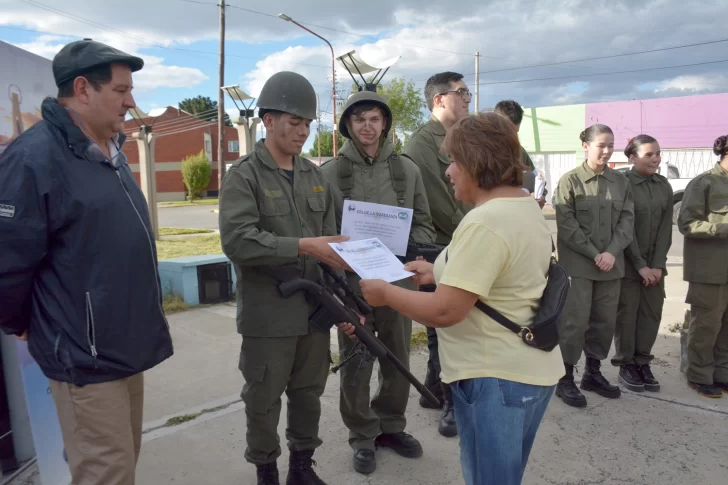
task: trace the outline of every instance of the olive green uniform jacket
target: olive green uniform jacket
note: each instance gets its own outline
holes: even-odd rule
[[[427,123],[413,133],[405,149],[404,154],[411,158],[420,169],[436,234],[436,243],[445,245],[449,243],[456,228],[464,216],[473,207],[455,199],[453,187],[445,173],[449,166],[450,161],[447,155],[440,152],[440,148],[444,140],[446,132],[445,128],[435,116],[431,116]]]
[[[308,316],[316,307],[308,303],[302,291],[286,299],[279,295],[277,288],[278,281],[269,272],[286,264],[295,269],[301,277],[322,282],[321,272],[314,257],[299,255],[298,246],[300,238],[337,235],[333,190],[317,165],[301,157],[294,157],[293,185],[284,171],[280,169],[265,146],[263,139],[256,143],[253,152],[234,162],[224,177],[220,198],[219,220],[222,249],[235,266],[238,279],[238,331],[245,337],[277,337],[306,335],[309,330]]]

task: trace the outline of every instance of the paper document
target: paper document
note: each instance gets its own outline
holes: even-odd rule
[[[350,241],[354,241],[373,238],[378,238],[394,255],[405,256],[413,217],[413,209],[349,200],[345,200],[343,208],[341,235],[350,236]]]
[[[403,265],[391,251],[377,238],[371,238],[363,240],[329,244],[350,267],[363,279],[381,279],[391,283],[400,280],[411,277],[414,273],[406,271]]]

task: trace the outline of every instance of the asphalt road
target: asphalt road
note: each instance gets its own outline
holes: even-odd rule
[[[160,227],[174,227],[193,228],[218,229],[218,214],[212,211],[218,206],[200,206],[198,207],[163,207],[158,209],[158,218]],[[669,252],[668,256],[672,258],[682,258],[683,254],[683,237],[678,231],[676,226],[673,226],[673,243]],[[546,215],[547,223],[552,234],[556,237],[557,232],[556,227],[556,223],[552,216]]]

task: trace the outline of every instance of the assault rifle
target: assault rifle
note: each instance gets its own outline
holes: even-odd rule
[[[427,262],[434,263],[437,257],[445,247],[444,245],[431,244],[425,243],[410,242],[408,243],[406,256],[402,257],[397,257],[404,263],[414,261],[418,256],[422,256]]]
[[[310,324],[318,331],[329,332],[332,327],[341,323],[350,323],[355,327],[356,344],[350,353],[331,371],[335,373],[344,365],[356,357],[360,358],[353,385],[356,386],[359,374],[366,364],[375,358],[386,359],[434,406],[439,406],[440,402],[375,335],[360,323],[359,314],[366,315],[372,312],[371,306],[353,292],[344,279],[339,276],[328,266],[319,262],[319,266],[324,270],[324,285],[301,277],[296,274],[287,279],[279,279],[278,291],[285,299],[300,291],[304,291],[318,303],[319,307],[310,318]],[[353,310],[354,305],[359,312]],[[327,275],[330,282],[326,283]]]

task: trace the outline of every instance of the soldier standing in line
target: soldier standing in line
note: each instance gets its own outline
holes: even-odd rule
[[[239,366],[245,381],[241,396],[245,404],[247,423],[245,459],[257,466],[258,485],[279,485],[276,461],[281,453],[277,429],[281,408],[281,396],[285,392],[288,398],[288,425],[286,433],[290,455],[287,485],[325,485],[312,468],[313,451],[323,443],[318,435],[321,410],[320,398],[328,378],[330,333],[310,330],[308,317],[315,309],[301,293],[285,299],[278,294],[275,271],[286,265],[303,277],[322,283],[322,276],[317,260],[342,270],[346,266],[327,243],[349,239],[337,235],[333,192],[317,165],[299,156],[310,131],[310,123],[316,116],[316,97],[313,87],[303,76],[292,72],[278,72],[267,81],[258,98],[259,115],[266,128],[266,137],[255,144],[253,152],[237,160],[226,174],[221,188],[219,217],[222,248],[234,265],[237,276],[238,332],[243,336]]]
[[[624,251],[633,239],[634,215],[632,192],[627,178],[607,165],[614,149],[613,131],[606,125],[595,124],[579,134],[588,158],[578,167],[568,172],[560,179],[556,193],[556,215],[558,235],[557,239],[559,260],[571,278],[571,285],[564,310],[559,321],[560,344],[566,371],[557,386],[556,395],[570,406],[583,407],[588,403],[574,383],[573,370],[583,351],[586,357],[586,364],[581,383],[581,389],[595,392],[607,398],[618,398],[621,394],[620,388],[609,383],[600,371],[601,360],[606,359],[614,336],[621,280],[624,276]]]
[[[413,134],[403,152],[416,163],[420,170],[425,187],[433,223],[436,233],[435,243],[445,245],[449,243],[456,228],[464,216],[472,207],[455,199],[453,187],[445,173],[450,163],[449,157],[439,151],[447,130],[460,119],[469,116],[469,104],[472,96],[464,82],[462,74],[453,72],[443,72],[431,76],[426,83],[424,90],[426,104],[432,114],[428,122]],[[440,366],[436,329],[427,327],[429,355],[425,385],[443,404],[443,411],[438,427],[440,434],[447,437],[457,436],[457,426],[455,421],[451,390],[440,382]],[[421,406],[427,408],[431,407],[423,397],[419,401]],[[421,288],[422,291],[434,291],[434,288]]]
[[[688,360],[687,379],[690,387],[696,390],[700,395],[711,398],[720,398],[723,393],[728,393],[728,135],[719,137],[714,144],[714,153],[722,158],[711,170],[699,175],[689,182],[685,190],[678,219],[679,230],[684,236],[684,280],[690,283],[685,301],[691,305],[691,317],[688,336]]]
[[[413,161],[396,153],[392,142],[388,137],[393,122],[391,111],[384,98],[374,92],[364,91],[350,96],[339,121],[339,130],[347,140],[337,157],[323,164],[322,171],[333,188],[337,223],[340,232],[344,200],[351,200],[403,207],[413,209],[410,241],[432,243],[435,237],[424,187],[419,170]],[[356,366],[348,365],[341,368],[340,410],[344,423],[350,429],[349,442],[355,452],[352,465],[357,472],[367,474],[376,470],[375,448],[379,446],[390,448],[401,456],[415,458],[422,455],[422,447],[416,439],[404,431],[406,424],[405,414],[411,384],[388,360],[380,360],[379,387],[370,403],[370,385],[373,361],[359,371],[358,385],[354,386]],[[375,308],[366,324],[402,363],[408,367],[412,328],[412,321],[388,307]],[[343,358],[351,351],[356,342],[339,332],[339,344]],[[359,276],[352,272],[346,272],[350,287],[360,296]],[[415,285],[409,279],[395,282],[399,286],[415,290]]]
[[[626,388],[635,392],[659,391],[661,387],[651,371],[650,363],[654,357],[651,352],[659,330],[665,296],[665,277],[667,273],[667,254],[672,242],[673,191],[666,178],[657,173],[661,162],[660,147],[657,141],[649,135],[641,134],[631,139],[624,151],[633,166],[626,176],[631,186],[634,202],[634,238],[626,249],[625,276],[622,280],[614,340],[616,352],[611,361],[613,365],[620,367],[619,380]]]
[[[494,112],[506,117],[511,123],[518,134],[519,133],[524,111],[520,104],[513,100],[503,100],[495,104]],[[538,176],[536,168],[527,151],[521,145],[521,162],[525,168],[523,188],[530,189],[529,193],[533,194],[536,190],[536,180]],[[536,199],[540,207],[543,208],[546,200],[545,196],[548,191],[544,189]]]

